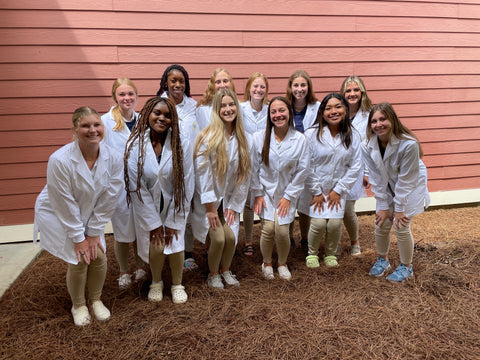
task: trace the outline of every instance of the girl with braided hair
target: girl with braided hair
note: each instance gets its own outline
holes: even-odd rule
[[[229,89],[220,89],[213,98],[213,109],[210,123],[197,137],[194,150],[195,158],[195,176],[196,180],[192,226],[195,238],[208,245],[208,264],[210,273],[207,282],[210,287],[221,289],[225,288],[222,279],[230,286],[238,286],[239,282],[231,272],[230,268],[238,236],[240,212],[243,210],[248,191],[251,169],[251,164],[249,152],[249,142],[244,130],[238,99],[233,91]]]
[[[186,221],[194,188],[193,171],[193,158],[187,138],[181,140],[175,106],[172,100],[159,97],[155,97],[148,100],[140,112],[140,117],[133,129],[125,150],[125,184],[127,192],[127,202],[132,203],[134,212],[139,256],[150,265],[152,273],[152,282],[148,296],[149,301],[157,302],[163,300],[163,290],[162,271],[166,256],[168,256],[172,277],[171,295],[173,303],[185,303],[189,297],[181,284],[182,280],[184,255],[184,237]]]
[[[191,97],[189,76],[186,70],[183,66],[174,63],[166,68],[162,76],[159,89],[156,95],[165,98],[169,98],[174,101],[178,117],[180,136],[188,138],[191,146],[192,147],[200,130],[196,118],[196,112],[197,102]],[[189,218],[187,221],[185,237],[185,251],[184,270],[195,270],[199,268],[196,263],[192,253],[194,244],[194,240],[191,225],[191,221]]]

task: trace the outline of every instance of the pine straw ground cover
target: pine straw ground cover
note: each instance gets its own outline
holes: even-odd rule
[[[480,247],[480,207],[430,211],[415,218],[413,228],[416,244],[414,259],[415,279],[403,284],[396,284],[369,276],[368,271],[376,259],[373,237],[373,215],[360,216],[363,255],[354,259],[346,253],[348,245],[345,241],[339,269],[327,269],[323,266],[316,270],[306,269],[300,248],[295,249],[288,259],[293,276],[291,281],[264,281],[260,272],[261,257],[258,249],[253,257],[235,256],[232,267],[241,283],[240,288],[214,292],[205,285],[207,270],[204,247],[196,243],[195,252],[201,271],[185,273],[184,283],[191,299],[184,306],[171,303],[169,273],[165,271],[165,299],[159,305],[146,301],[149,281],[119,292],[116,280],[118,268],[114,256],[111,236],[108,250],[109,268],[102,301],[112,310],[112,318],[104,323],[95,322],[86,328],[74,327],[70,311],[71,305],[65,282],[66,265],[45,251],[21,276],[0,301],[0,359],[17,359],[322,359],[480,359]],[[393,242],[390,256],[393,268],[398,265],[398,250]],[[258,235],[261,226],[257,224],[254,231]]]

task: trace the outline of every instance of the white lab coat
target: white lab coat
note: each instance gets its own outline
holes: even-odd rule
[[[74,243],[85,241],[85,235],[92,236],[100,236],[101,245],[106,249],[104,234],[105,225],[110,219],[117,205],[117,198],[123,185],[123,168],[121,160],[113,153],[111,148],[101,142],[99,155],[93,169],[89,169],[76,140],[75,141],[64,146],[52,154],[49,159],[47,169],[47,184],[37,198],[35,206],[34,241],[36,241],[40,231],[40,243],[41,247],[57,257],[69,263],[76,265],[78,262],[74,247]]]
[[[275,138],[274,129],[272,129],[270,142],[269,161],[269,168],[262,161],[261,155],[265,136],[265,129],[254,134],[254,147],[252,155],[253,170],[252,174],[251,191],[253,197],[263,196],[267,207],[262,210],[260,217],[271,221],[275,220],[276,207],[279,201],[284,198],[290,201],[290,209],[287,215],[278,219],[280,225],[291,223],[294,220],[298,198],[303,190],[309,166],[309,156],[305,135],[290,127],[286,136],[279,144]]]
[[[256,131],[262,130],[266,128],[267,117],[268,113],[268,105],[264,103],[262,109],[255,117],[254,111],[249,100],[241,103],[240,104],[244,128],[246,133],[253,135]]]
[[[137,236],[137,244],[138,254],[145,262],[149,263],[150,231],[162,226],[177,230],[178,239],[174,237],[172,243],[164,248],[164,254],[168,255],[179,252],[184,250],[184,238],[186,222],[194,189],[193,163],[193,156],[191,152],[191,147],[188,143],[188,139],[184,138],[182,142],[185,189],[184,211],[175,211],[171,138],[172,133],[170,128],[162,150],[160,164],[158,164],[156,155],[150,139],[150,130],[147,130],[145,135],[144,150],[145,161],[142,175],[140,192],[143,202],[139,198],[136,193],[131,192],[131,196],[134,214],[135,227]],[[133,147],[128,159],[129,186],[131,191],[135,191],[137,184],[137,166],[139,146],[137,141]],[[161,198],[163,194],[163,210],[160,210]]]
[[[209,225],[204,203],[213,203],[217,210],[223,200],[223,213],[227,208],[237,212],[237,216],[233,225],[230,226],[235,236],[236,242],[238,241],[238,237],[240,214],[243,210],[247,196],[250,181],[250,177],[240,183],[237,183],[238,157],[238,141],[235,132],[230,139],[226,140],[226,144],[228,160],[228,168],[223,182],[221,185],[216,177],[216,159],[215,154],[211,154],[207,160],[204,155],[198,156],[195,160],[195,179],[196,181],[194,198],[194,206],[192,214],[192,229],[195,238],[204,244],[210,227]],[[208,145],[208,141],[204,141],[199,150],[199,153],[204,152]],[[250,151],[252,142],[249,135],[246,134]]]
[[[318,127],[316,126],[307,130],[305,134],[309,148],[310,160],[309,174],[305,183],[305,190],[303,191],[298,204],[298,210],[303,213],[308,215],[313,218],[343,218],[344,214],[346,197],[357,179],[361,169],[363,167],[361,157],[360,138],[355,130],[352,134],[352,141],[348,149],[343,145],[339,133],[333,139],[331,133],[327,126],[323,127],[322,141],[317,140]],[[323,212],[314,211],[314,206],[310,206],[313,196],[323,194],[326,199],[329,194],[332,190],[340,195],[341,207],[338,209],[329,210],[325,202]]]
[[[179,129],[181,137],[186,137],[191,147],[193,147],[195,139],[198,134],[200,130],[199,126],[197,122],[196,117],[197,102],[193,98],[187,97],[184,93],[182,102],[176,105],[176,109],[178,118]],[[168,98],[168,94],[166,91],[160,96],[163,98]]]
[[[430,200],[427,187],[427,172],[425,166],[419,157],[419,148],[417,142],[412,138],[400,139],[392,134],[390,142],[386,147],[383,160],[379,148],[377,135],[372,136],[367,144],[363,144],[362,151],[364,159],[369,171],[369,178],[375,197],[377,210],[387,210],[399,212],[405,212],[406,217],[410,217],[423,212],[425,207],[428,207]]]
[[[196,118],[200,131],[207,127],[210,123],[212,111],[212,105],[201,105],[196,108]]]
[[[125,186],[123,186],[121,193],[118,197],[118,202],[117,207],[111,219],[115,240],[119,242],[128,243],[132,242],[136,239],[133,217],[133,212],[132,207],[127,207]],[[104,124],[105,130],[105,136],[103,141],[112,148],[117,154],[123,165],[123,160],[125,148],[125,145],[130,135],[130,131],[126,124],[122,130],[113,130],[116,124],[112,112],[115,106],[113,106],[108,113],[104,114],[101,118]],[[134,118],[138,120],[138,113],[134,112]]]
[[[303,121],[304,132],[305,131],[313,125],[317,117],[318,110],[320,106],[321,102],[317,101],[312,104],[308,103],[307,108]]]
[[[365,188],[363,184],[363,177],[368,176],[368,172],[362,160],[362,168],[360,172],[357,180],[348,194],[346,200],[357,200],[363,197],[367,196]],[[353,128],[358,132],[361,142],[366,142],[366,129],[367,127],[369,114],[370,112],[368,111],[364,113],[360,108],[352,121]],[[361,153],[361,146],[358,151]]]

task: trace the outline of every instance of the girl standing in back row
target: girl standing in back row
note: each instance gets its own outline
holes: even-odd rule
[[[293,122],[296,129],[302,133],[313,125],[315,121],[320,103],[317,99],[314,92],[311,78],[307,72],[303,70],[296,70],[290,77],[288,81],[286,93],[286,99],[292,104],[293,112]],[[309,215],[299,212],[299,224],[301,235],[301,246],[304,253],[306,254],[308,250],[308,240],[307,240],[310,223]],[[294,222],[292,222],[289,229],[290,239],[290,244],[291,248],[295,248],[295,243],[293,235],[294,229]]]
[[[138,92],[133,82],[127,78],[118,78],[114,83],[112,87],[112,97],[117,105],[112,107],[108,113],[102,116],[105,128],[105,143],[113,148],[117,153],[119,159],[123,160],[125,146],[134,125],[138,118],[138,114],[135,110],[138,99]],[[124,188],[119,198],[117,207],[111,221],[114,233],[115,240],[114,245],[115,254],[120,270],[120,275],[117,280],[120,289],[128,288],[131,284],[132,280],[132,276],[129,271],[129,251],[130,245],[132,242],[135,256],[136,268],[133,273],[135,282],[146,278],[145,263],[138,255],[132,207],[127,206],[126,192]]]
[[[212,103],[214,95],[221,89],[231,89],[235,94],[235,88],[232,77],[229,72],[225,69],[221,68],[217,68],[212,74],[202,99],[199,100],[197,104],[196,114],[197,122],[199,126],[200,130],[202,130],[207,127],[211,120],[212,112]]]
[[[368,95],[364,84],[361,78],[357,76],[349,76],[343,81],[340,92],[345,98],[348,104],[351,123],[353,128],[357,131],[362,142],[366,142],[366,130],[369,116],[372,103]],[[367,195],[365,189],[369,189],[368,175],[362,161],[362,167],[357,180],[350,192],[348,194],[346,200],[344,217],[343,221],[349,235],[350,241],[350,254],[354,256],[362,255],[359,242],[359,225],[357,216],[355,210],[355,201]]]
[[[264,74],[257,72],[251,75],[247,81],[245,89],[244,101],[240,105],[245,129],[246,133],[252,135],[256,132],[266,128],[266,124],[268,111],[268,80]],[[243,214],[243,222],[245,234],[245,244],[241,252],[247,256],[252,256],[255,252],[253,245],[252,238],[254,218],[253,205],[253,200],[249,191]]]

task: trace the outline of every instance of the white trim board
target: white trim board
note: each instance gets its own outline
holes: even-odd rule
[[[456,190],[430,193],[431,201],[430,207],[440,206],[468,204],[480,202],[480,188],[476,189]],[[4,243],[32,241],[33,235],[33,224],[25,224],[23,225],[0,226],[0,244]],[[363,198],[357,201],[355,208],[357,212],[371,212],[375,210],[375,199],[372,197],[368,198]],[[110,221],[105,228],[105,233],[112,233],[113,231]]]

